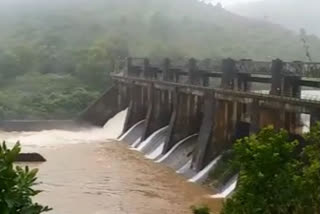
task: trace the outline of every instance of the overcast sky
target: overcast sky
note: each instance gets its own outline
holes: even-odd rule
[[[260,1],[258,0],[201,0],[199,1],[213,2],[211,3],[215,4],[219,2],[223,4],[223,5],[227,7],[231,5],[233,5],[239,3],[244,3],[249,2]],[[0,0],[0,4],[2,2],[9,2],[12,0]]]
[[[258,0],[202,0],[205,1],[211,2],[215,4],[219,2],[220,2],[224,5],[230,5],[238,3],[242,3],[256,1],[260,1]],[[9,1],[11,0],[0,0],[0,2],[4,2]]]
[[[220,2],[225,6],[229,6],[233,4],[242,3],[257,1],[260,1],[258,0],[207,0],[210,1],[214,4],[215,4],[219,2]]]

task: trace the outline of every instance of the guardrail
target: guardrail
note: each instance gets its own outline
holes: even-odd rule
[[[214,73],[221,72],[223,60],[211,59],[198,60],[194,59],[179,59],[171,60],[167,58],[163,60],[156,59],[142,58],[128,58],[126,59],[121,59],[117,60],[115,72],[119,73],[125,69],[129,61],[131,66],[135,67],[139,67],[143,66],[147,63],[154,68],[163,68],[166,64],[170,64],[170,69],[175,70],[180,70],[184,71],[188,70],[189,65],[191,60],[195,61],[198,71],[202,71],[204,73]],[[280,60],[282,64],[282,74],[288,76],[294,76],[316,78],[320,78],[320,62],[315,62],[315,63],[295,61],[291,62],[286,62]],[[237,73],[253,74],[270,75],[272,74],[272,61],[255,61],[248,59],[244,59],[240,60],[234,60],[234,68]]]

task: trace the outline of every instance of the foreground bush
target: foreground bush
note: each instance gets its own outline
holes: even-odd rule
[[[51,210],[46,206],[42,206],[32,201],[32,197],[40,193],[41,192],[32,188],[36,183],[37,178],[36,176],[38,171],[37,169],[29,170],[29,167],[22,168],[18,166],[14,166],[14,162],[18,156],[21,150],[20,144],[18,142],[12,149],[8,149],[4,142],[0,147],[0,214],[37,214],[45,212]]]
[[[319,213],[320,193],[320,124],[310,131],[305,137],[308,146],[302,152],[298,152],[298,142],[289,140],[288,132],[284,131],[277,132],[271,127],[266,128],[257,134],[238,141],[234,146],[235,158],[235,164],[240,168],[240,172],[238,185],[233,197],[227,200],[222,212],[224,214],[314,214]]]
[[[303,203],[309,208],[309,213],[315,213],[320,214],[320,123],[318,123],[316,127],[313,127],[309,133],[305,136],[306,142],[307,140],[308,146],[304,150],[302,154],[302,160],[304,164],[302,171],[303,178],[301,182],[303,190],[305,191]]]

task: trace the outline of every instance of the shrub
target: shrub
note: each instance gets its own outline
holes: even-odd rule
[[[8,149],[4,141],[0,148],[0,214],[37,214],[45,212],[51,210],[51,209],[46,206],[43,206],[33,202],[32,197],[40,193],[42,191],[36,190],[32,188],[36,183],[37,177],[36,177],[38,170],[36,169],[31,170],[27,167],[23,168],[18,166],[14,166],[14,162],[18,156],[21,150],[20,144],[18,142],[12,149]]]
[[[303,196],[304,202],[305,207],[308,208],[309,212],[320,213],[320,122],[315,127],[311,128],[311,131],[307,134],[306,134],[305,138],[308,144],[302,153],[302,158],[304,165],[302,171],[303,175],[301,181],[301,188],[306,192]]]
[[[283,130],[279,132],[275,131],[271,126],[264,129],[257,134],[240,140],[234,145],[235,157],[234,163],[240,168],[238,185],[233,197],[227,200],[222,211],[223,214],[248,214],[252,213],[261,214],[314,214],[319,212],[320,196],[320,126],[319,124],[310,131],[310,133],[305,136],[308,146],[301,152],[297,154],[297,150],[299,143],[296,141],[291,141],[287,132]]]

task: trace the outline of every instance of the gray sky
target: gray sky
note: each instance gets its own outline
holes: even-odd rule
[[[225,6],[229,6],[233,4],[242,3],[257,1],[260,1],[258,0],[208,0],[206,1],[210,1],[215,4],[219,2],[220,2]]]
[[[237,3],[242,3],[256,1],[260,1],[258,0],[202,0],[204,1],[211,2],[215,4],[219,2],[220,2],[224,5],[231,5]],[[0,2],[4,2],[9,1],[11,0],[0,0]]]
[[[230,6],[235,5],[233,4],[244,3],[249,2],[260,1],[258,0],[201,0],[199,1],[212,2],[214,4],[218,3],[219,2],[223,4],[223,6],[227,7]],[[10,0],[0,0],[0,3],[6,2],[10,2]],[[23,0],[19,0],[21,1]]]

